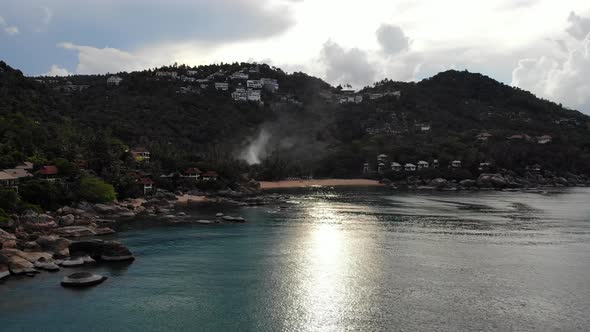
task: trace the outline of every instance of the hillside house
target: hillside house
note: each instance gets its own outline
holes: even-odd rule
[[[176,78],[178,77],[178,73],[174,71],[157,71],[155,75],[158,77],[165,77],[172,78]]]
[[[117,76],[110,76],[107,80],[107,85],[114,86],[119,86],[120,84],[123,80],[121,77]]]
[[[358,104],[363,102],[363,96],[361,95],[356,95],[354,98],[354,102]]]
[[[18,179],[12,175],[4,171],[0,171],[0,187],[13,188],[17,190],[18,190]]]
[[[407,163],[406,165],[405,163],[404,170],[407,172],[412,172],[416,171],[416,165],[409,163]]]
[[[373,94],[369,94],[369,98],[370,100],[374,100],[378,99],[383,98],[384,95],[381,93],[371,93]]]
[[[541,172],[542,168],[542,166],[538,164],[533,164],[535,165],[530,165],[525,167],[525,170],[535,172]]]
[[[192,86],[189,86],[185,87],[180,87],[180,89],[176,91],[177,93],[182,94],[199,94],[200,92],[199,88]]]
[[[32,162],[25,162],[21,164],[20,164],[15,167],[16,169],[20,169],[29,170],[29,171],[33,169],[34,165]]]
[[[46,165],[41,168],[37,171],[35,173],[36,176],[43,180],[47,181],[52,182],[56,181],[58,177],[59,171],[57,167],[53,165]]]
[[[363,166],[363,174],[369,174],[371,173],[370,164],[368,163],[364,163]]]
[[[552,136],[548,135],[544,135],[536,138],[538,144],[548,144],[552,142]]]
[[[387,162],[388,158],[389,158],[388,155],[384,154],[379,154],[377,157],[377,161],[380,162]]]
[[[421,133],[422,132],[429,132],[431,129],[431,125],[429,124],[422,124],[420,125],[419,125]]]
[[[219,177],[218,173],[215,171],[208,171],[202,174],[202,180],[205,181],[217,181]]]
[[[236,80],[247,80],[249,79],[249,75],[245,73],[239,71],[234,73],[230,76],[231,79]]]
[[[424,161],[419,161],[418,164],[418,169],[428,169],[430,165],[429,164],[428,162]]]
[[[433,162],[433,163],[432,167],[436,169],[438,169],[440,167],[440,163],[439,163],[438,159],[435,159]]]
[[[260,81],[266,91],[273,93],[275,93],[279,91],[279,84],[277,80],[276,79],[268,78],[261,78],[261,80]]]
[[[243,88],[237,88],[232,94],[232,96],[233,100],[237,101],[242,102],[248,101],[248,95],[247,91]]]
[[[197,180],[198,180],[202,177],[200,176],[204,173],[199,169],[197,168],[189,168],[183,172],[183,177],[187,178],[191,178]]]
[[[459,160],[455,160],[451,162],[451,167],[454,168],[461,168],[462,166],[462,162]]]
[[[260,80],[247,80],[247,88],[252,89],[262,89],[263,86]]]
[[[529,135],[525,134],[516,134],[507,137],[507,140],[512,141],[527,141],[531,140],[531,137]]]
[[[145,177],[140,177],[142,178],[137,179],[137,182],[141,187],[143,191],[143,195],[146,195],[150,193],[154,190],[154,181],[149,178]]]
[[[483,132],[477,135],[477,140],[482,141],[488,141],[493,135],[487,132]]]
[[[228,83],[220,82],[216,82],[214,85],[215,89],[219,91],[219,90],[223,91],[227,91],[229,89],[229,85]]]
[[[487,162],[483,162],[479,164],[478,170],[484,172],[489,171],[491,169],[492,165],[491,163]]]
[[[150,160],[150,152],[144,147],[136,147],[132,149],[129,151],[136,162],[149,162]]]
[[[392,162],[390,166],[391,166],[391,170],[395,172],[398,172],[402,170],[402,165],[396,162]]]
[[[197,70],[188,70],[187,73],[187,75],[194,76],[198,75],[199,73],[199,71]]]
[[[20,179],[33,177],[33,176],[28,170],[15,168],[16,169],[6,169],[2,170],[2,171],[11,175],[17,179],[20,180]]]
[[[249,101],[260,102],[261,100],[261,91],[259,90],[248,89],[247,92],[247,100]]]
[[[386,164],[382,162],[380,163],[378,163],[378,168],[377,170],[379,174],[383,174],[385,172],[386,168]]]

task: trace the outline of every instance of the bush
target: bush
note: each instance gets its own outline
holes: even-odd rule
[[[0,209],[2,209],[9,212],[14,212],[17,208],[19,201],[18,195],[15,190],[6,188],[0,188]]]
[[[79,199],[84,200],[93,203],[103,203],[110,202],[115,200],[117,196],[113,186],[109,184],[94,176],[84,176],[81,180],[78,195]]]
[[[40,206],[45,210],[54,210],[68,203],[69,199],[68,195],[64,189],[60,184],[43,181],[30,181],[18,187],[22,199],[29,203]]]
[[[7,213],[1,208],[0,209],[0,227],[7,224],[9,220],[9,217]]]

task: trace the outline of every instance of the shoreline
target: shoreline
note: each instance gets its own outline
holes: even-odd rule
[[[360,179],[314,179],[310,180],[293,180],[271,181],[260,181],[260,188],[263,190],[287,188],[297,188],[320,187],[356,186],[383,186],[385,185],[376,180]]]

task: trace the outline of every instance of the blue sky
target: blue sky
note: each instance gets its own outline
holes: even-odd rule
[[[490,0],[484,1],[462,0],[366,0],[362,1],[312,0],[68,0],[1,0],[0,5],[0,59],[30,75],[57,75],[117,72],[144,69],[176,62],[194,65],[216,62],[245,61],[267,62],[289,71],[301,70],[323,78],[333,84],[348,83],[360,87],[384,78],[408,81],[421,79],[447,69],[465,69],[486,74],[499,80],[532,91],[538,95],[590,113],[590,3],[586,0]]]

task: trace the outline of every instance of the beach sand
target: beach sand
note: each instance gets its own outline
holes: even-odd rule
[[[321,180],[289,180],[272,182],[262,181],[260,183],[262,190],[268,189],[291,188],[310,187],[317,186],[321,187],[344,186],[383,186],[379,182],[375,180],[359,179],[325,179]]]
[[[198,203],[207,202],[210,200],[205,196],[198,196],[185,194],[181,196],[177,196],[178,200],[177,203],[187,204],[188,203]]]

